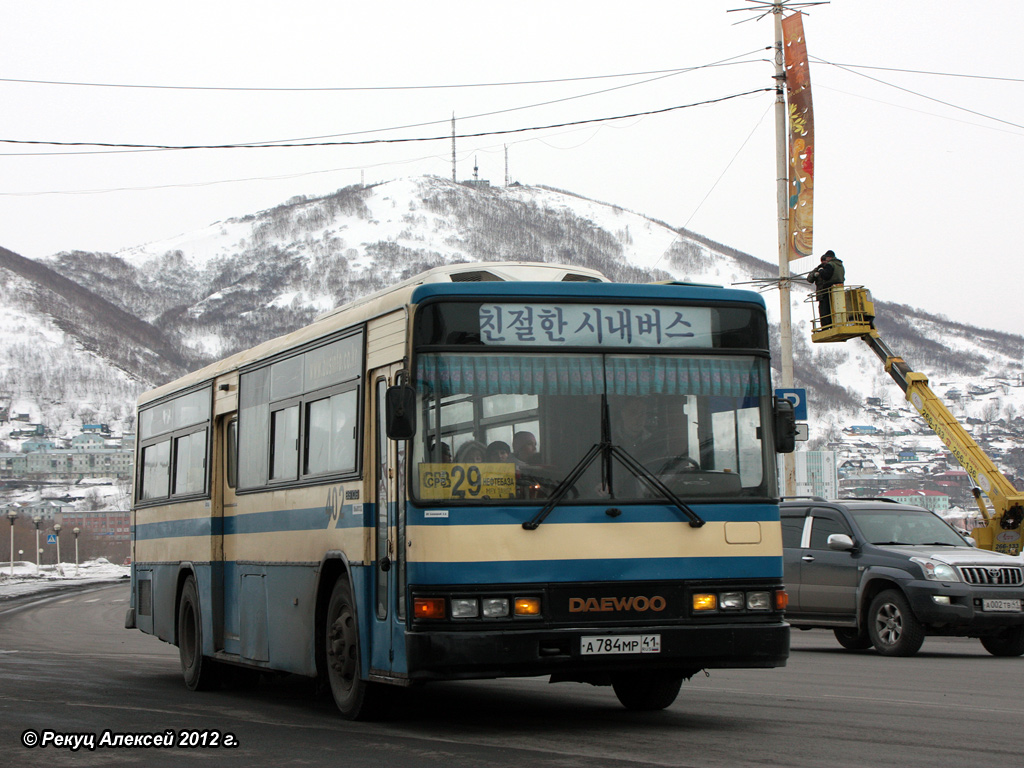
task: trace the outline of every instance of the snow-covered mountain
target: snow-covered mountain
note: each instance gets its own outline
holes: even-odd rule
[[[0,332],[15,342],[0,346],[0,396],[13,402],[12,412],[37,407],[40,420],[61,420],[79,402],[109,423],[127,414],[138,391],[307,323],[320,312],[440,264],[482,260],[523,260],[567,263],[599,269],[614,280],[629,282],[672,279],[742,287],[777,273],[776,265],[633,212],[550,188],[456,183],[433,176],[346,188],[319,198],[294,198],[270,210],[213,224],[203,230],[113,253],[65,252],[32,264],[6,251],[0,252]],[[901,305],[878,300],[898,291],[848,267],[850,281],[869,285],[876,295],[877,324],[890,346],[917,370],[928,373],[940,396],[954,388],[963,396],[951,404],[959,417],[1012,421],[1024,413],[1024,337],[969,327]],[[920,425],[866,346],[857,341],[839,345],[810,345],[809,287],[796,286],[792,307],[796,384],[809,388],[813,445],[820,445],[850,423]],[[779,316],[777,291],[764,294],[772,318]],[[879,398],[883,405],[866,411],[867,398]]]

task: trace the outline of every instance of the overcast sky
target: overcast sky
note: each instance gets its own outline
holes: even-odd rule
[[[451,177],[451,140],[393,142],[449,135],[453,112],[459,134],[512,132],[458,140],[458,178],[470,178],[478,161],[480,176],[500,185],[505,177],[505,146],[512,180],[554,186],[682,226],[776,263],[775,152],[771,55],[773,23],[746,0],[654,1],[561,0],[394,2],[180,0],[174,3],[7,0],[0,16],[0,245],[32,258],[72,249],[109,251],[165,238],[272,206],[297,194],[320,195],[348,185],[425,174]],[[848,283],[868,285],[876,296],[984,327],[1024,333],[1020,259],[1024,158],[1024,2],[1003,0],[969,4],[950,0],[837,0],[805,9],[816,123],[814,252],[833,249],[846,263]],[[18,144],[13,141],[164,145],[215,145],[278,141],[379,142],[315,147],[145,150]],[[817,258],[793,262],[794,273],[810,270]],[[658,114],[551,127],[660,110]]]

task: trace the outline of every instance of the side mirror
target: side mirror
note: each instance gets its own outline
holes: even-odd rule
[[[830,550],[839,551],[849,551],[855,548],[855,544],[851,537],[846,534],[832,534],[827,537],[827,545]]]
[[[794,405],[790,400],[782,398],[774,398],[774,427],[775,449],[777,453],[792,453],[795,449],[797,431]]]
[[[414,388],[407,384],[397,384],[387,389],[385,395],[385,408],[386,430],[387,437],[394,440],[404,440],[411,439],[416,431],[416,393]]]

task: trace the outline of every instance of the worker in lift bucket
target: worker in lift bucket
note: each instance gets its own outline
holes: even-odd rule
[[[842,261],[837,258],[832,250],[828,250],[821,257],[819,265],[808,273],[807,278],[808,282],[815,285],[819,309],[820,324],[822,329],[832,326],[831,287],[836,286],[842,286],[845,279],[845,269]]]

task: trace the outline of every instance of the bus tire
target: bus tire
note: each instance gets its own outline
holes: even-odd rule
[[[998,634],[980,637],[980,641],[983,647],[992,655],[1002,657],[1014,657],[1024,655],[1024,625],[1002,629]]]
[[[188,690],[208,690],[213,688],[219,683],[219,665],[215,660],[203,656],[202,617],[197,586],[194,576],[189,575],[184,583],[178,605],[178,637],[179,657],[185,684]]]
[[[389,708],[391,696],[391,687],[362,679],[360,675],[361,667],[361,652],[357,617],[349,583],[346,578],[339,578],[334,584],[325,616],[325,668],[330,691],[339,710],[345,718],[353,720],[372,720],[383,716]]]
[[[626,708],[633,711],[654,711],[664,709],[672,704],[677,697],[684,678],[690,676],[670,671],[650,671],[625,673],[614,676],[612,682],[612,688],[621,704]]]

